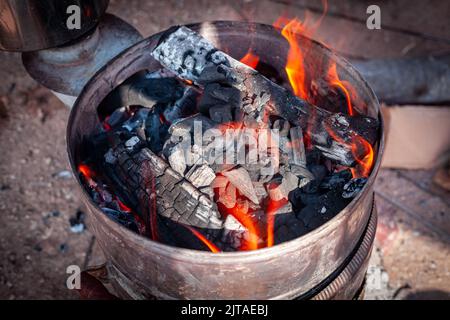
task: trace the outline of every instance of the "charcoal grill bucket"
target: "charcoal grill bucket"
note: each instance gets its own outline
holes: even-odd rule
[[[373,117],[379,118],[381,125],[379,140],[375,148],[375,163],[371,174],[364,188],[345,209],[323,225],[301,237],[272,247],[251,251],[216,253],[177,248],[158,243],[137,234],[109,219],[96,205],[83,187],[76,171],[80,158],[80,149],[84,140],[88,138],[99,121],[96,109],[107,94],[129,77],[141,70],[155,70],[161,66],[151,57],[152,50],[157,44],[161,34],[156,34],[136,44],[111,61],[93,77],[83,90],[71,112],[67,132],[68,153],[71,165],[83,193],[83,199],[88,208],[89,227],[95,236],[106,257],[113,284],[120,289],[123,298],[196,299],[292,299],[300,296],[307,297],[346,264],[360,244],[373,216],[373,186],[380,164],[384,144],[383,127],[379,104],[373,92],[358,72],[348,62],[317,42],[304,38],[311,47],[312,56],[305,56],[305,63],[313,67],[321,59],[329,59],[336,62],[340,77],[350,82],[366,105],[368,109],[359,111]],[[252,52],[260,57],[260,63],[270,66],[270,70],[284,70],[289,45],[276,29],[270,26],[243,22],[214,22],[187,26],[200,33],[220,49],[239,59],[252,47]],[[358,286],[352,285],[357,289],[365,277],[358,277]],[[340,297],[351,298],[355,291]],[[372,247],[372,239],[366,246]],[[368,267],[365,263],[362,272]]]

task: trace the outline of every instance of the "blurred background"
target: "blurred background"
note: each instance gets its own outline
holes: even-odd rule
[[[374,86],[383,105],[383,113],[387,126],[387,142],[384,160],[375,188],[379,219],[376,241],[367,279],[366,299],[450,299],[450,169],[448,157],[450,148],[450,91],[446,84],[450,83],[450,2],[436,0],[330,1],[326,15],[314,37],[355,63],[377,59],[392,61],[415,59],[424,64],[435,61],[430,56],[439,57],[435,73],[426,76],[426,87],[420,77],[420,87],[412,85],[414,94],[406,97],[403,88],[392,86],[389,81]],[[80,199],[80,192],[72,175],[66,153],[65,132],[70,110],[47,89],[31,78],[23,67],[20,53],[0,51],[0,299],[76,299],[79,295],[66,288],[66,267],[75,264],[84,268],[102,263],[103,258],[94,238],[85,225],[85,209]],[[107,11],[130,23],[145,37],[166,29],[173,25],[216,20],[240,20],[271,24],[281,16],[304,19],[306,14],[317,20],[323,13],[323,1],[289,0],[241,0],[225,1],[207,0],[163,1],[111,0]],[[377,4],[381,10],[381,29],[371,30],[366,27],[367,6]]]

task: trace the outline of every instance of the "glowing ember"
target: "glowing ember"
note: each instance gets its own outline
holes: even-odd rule
[[[208,247],[211,252],[216,253],[220,252],[220,249],[215,245],[211,242],[204,236],[199,232],[193,228],[189,226],[185,225],[185,227],[191,231],[194,235]]]
[[[94,174],[88,166],[84,164],[80,164],[78,168],[79,171],[87,181],[89,181],[90,184],[94,182],[93,180]]]
[[[246,54],[240,61],[241,62],[254,69],[256,69],[257,66],[259,62],[259,57],[251,52],[251,50],[249,50]]]
[[[132,211],[131,208],[130,208],[124,204],[121,200],[117,199],[116,199],[120,209],[121,210],[125,212],[130,212]]]
[[[103,128],[105,131],[109,131],[113,128],[109,125],[108,121],[110,117],[111,116],[107,116],[102,123]]]

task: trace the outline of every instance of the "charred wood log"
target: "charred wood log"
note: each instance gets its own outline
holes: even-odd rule
[[[223,223],[215,205],[208,196],[202,193],[193,185],[170,167],[160,158],[147,148],[143,148],[137,152],[132,152],[121,144],[112,150],[116,159],[115,163],[105,163],[106,174],[116,183],[115,192],[137,212],[141,214],[147,225],[150,225],[152,213],[158,214],[179,223],[200,228],[215,229],[221,229]]]
[[[169,103],[175,101],[183,96],[184,90],[183,85],[174,78],[148,78],[140,74],[132,77],[115,89],[106,97],[102,103],[104,105],[109,109],[115,109],[123,106],[138,105],[150,108],[159,103]]]
[[[355,156],[352,151],[351,143],[356,136],[361,136],[372,144],[376,141],[378,126],[378,122],[375,118],[361,116],[353,117],[338,113],[333,114],[326,110],[315,106],[295,96],[289,91],[271,81],[251,68],[220,51],[200,35],[185,27],[180,27],[168,31],[161,39],[159,44],[152,52],[153,57],[165,67],[176,74],[181,78],[192,81],[198,85],[205,86],[214,82],[240,90],[240,107],[245,113],[261,122],[265,115],[276,115],[281,117],[309,132],[312,144],[322,151],[323,155],[347,166],[353,165],[355,161]],[[365,124],[363,126],[355,125],[355,121]]]

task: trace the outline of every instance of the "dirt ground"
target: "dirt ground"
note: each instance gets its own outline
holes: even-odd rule
[[[71,173],[66,153],[65,132],[70,110],[47,90],[29,77],[22,66],[20,54],[0,52],[0,99],[5,108],[0,110],[0,299],[77,299],[78,295],[66,287],[66,267],[74,264],[84,268],[89,265],[94,265],[102,260],[101,254],[90,231],[77,229],[76,223],[83,220],[85,210],[80,199],[80,192]],[[395,299],[450,298],[450,193],[433,184],[432,177],[437,169],[416,171],[384,169],[380,172],[375,188],[379,219],[375,250],[372,256],[367,282],[366,299]],[[420,16],[421,21],[420,36],[398,30],[400,26],[404,29],[416,28],[407,24],[412,14],[407,7],[399,18],[394,12],[409,1],[392,1],[388,6],[392,7],[385,19],[392,26],[379,33],[369,33],[356,19],[344,19],[338,12],[347,12],[364,17],[365,1],[351,1],[347,4],[330,3],[329,13],[317,36],[347,57],[369,57],[416,55],[444,50],[445,46],[429,37],[448,37],[448,25],[449,9],[437,1],[433,20],[428,13]],[[289,6],[283,1],[137,1],[111,0],[108,11],[132,23],[145,37],[172,25],[211,20],[251,20],[270,24],[281,14],[287,11],[302,18],[306,8],[315,14],[321,8],[303,1],[295,2],[295,6]],[[346,33],[346,37],[335,37],[336,29]],[[418,7],[422,6],[423,1],[416,1]]]

